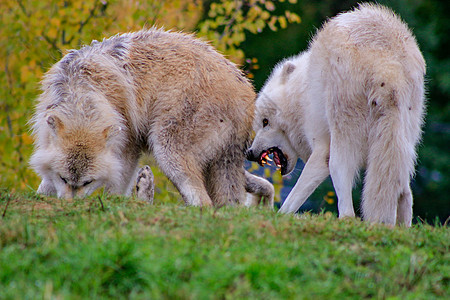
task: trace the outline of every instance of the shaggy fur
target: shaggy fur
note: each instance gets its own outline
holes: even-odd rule
[[[262,203],[266,206],[270,208],[274,208],[274,195],[275,193],[273,185],[267,184],[263,178],[254,175],[247,172],[245,173],[246,185],[246,191],[248,192],[246,202],[243,204],[246,206],[256,206]]]
[[[143,151],[153,153],[161,169],[179,190],[185,202],[190,205],[205,205],[235,203],[245,200],[244,150],[248,144],[254,112],[255,95],[252,86],[238,68],[213,49],[210,45],[190,35],[153,29],[119,35],[70,52],[46,74],[42,84],[42,92],[32,122],[37,143],[30,163],[43,180],[37,191],[47,195],[55,194],[59,197],[85,196],[104,185],[109,193],[129,195],[136,178],[138,159]]]
[[[147,200],[150,204],[153,204],[154,194],[154,176],[149,166],[144,166],[144,167],[140,169],[137,176],[136,185],[135,190],[136,188],[136,196],[141,199]]]
[[[312,41],[308,50],[277,65],[257,99],[257,113],[254,126],[256,136],[250,151],[252,159],[261,161],[267,149],[278,147],[287,161],[281,166],[282,174],[292,172],[298,157],[307,163],[298,181],[280,209],[283,213],[293,213],[300,207],[323,180],[330,174],[338,197],[339,217],[355,216],[352,200],[352,186],[360,168],[366,168],[362,206],[363,218],[369,221],[410,226],[412,217],[412,199],[410,180],[413,174],[416,157],[415,148],[420,139],[424,113],[424,86],[425,62],[410,29],[390,10],[379,5],[363,4],[354,10],[332,18],[320,29]]]

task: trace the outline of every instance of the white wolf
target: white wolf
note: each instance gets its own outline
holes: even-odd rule
[[[277,65],[259,95],[256,104],[256,116],[254,126],[256,136],[248,155],[249,159],[265,163],[270,152],[284,176],[292,171],[299,157],[307,163],[298,181],[280,209],[284,213],[293,213],[300,207],[323,180],[330,174],[338,199],[339,217],[355,216],[352,200],[352,186],[360,168],[366,169],[362,203],[363,218],[367,221],[410,226],[412,218],[412,197],[409,180],[413,174],[416,156],[415,147],[420,139],[424,113],[424,85],[425,63],[415,39],[407,26],[391,10],[377,5],[363,4],[352,11],[340,14],[327,22],[313,39],[308,50]]]
[[[256,95],[251,84],[240,70],[208,44],[189,35],[153,28],[132,33],[119,35],[70,52],[51,68],[44,78],[42,90],[32,122],[37,146],[30,162],[42,179],[38,192],[65,198],[88,195],[103,185],[109,193],[129,195],[136,177],[138,160],[142,152],[152,153],[162,170],[178,189],[187,204],[209,206],[245,202],[245,190],[273,200],[273,188],[268,181],[245,172],[243,166],[253,121]],[[153,178],[149,168],[143,168],[137,181],[137,195],[151,201],[153,194]]]

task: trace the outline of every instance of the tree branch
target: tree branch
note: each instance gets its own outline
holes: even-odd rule
[[[26,9],[21,0],[17,0],[17,2],[23,13],[28,17],[29,17],[31,16],[27,13]]]
[[[91,9],[89,14],[86,20],[80,22],[80,26],[78,32],[80,34],[81,34],[84,27],[90,20],[94,17],[97,6],[99,2],[99,0],[96,0],[93,8]]]
[[[11,201],[11,195],[8,195],[8,200],[4,209],[2,216],[2,218],[4,218],[6,214],[8,207]]]
[[[56,44],[56,40],[54,40],[50,39],[47,35],[43,33],[42,35],[45,40],[51,45],[54,50],[59,51],[61,52],[59,48]]]

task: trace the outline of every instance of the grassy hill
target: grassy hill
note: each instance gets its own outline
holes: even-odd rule
[[[226,207],[218,209],[203,209],[174,204],[158,204],[151,206],[134,199],[115,197],[93,197],[82,200],[67,201],[41,197],[33,193],[13,194],[0,189],[0,299],[53,299],[152,298],[200,299],[311,299],[362,298],[419,299],[448,298],[450,294],[450,230],[444,226],[415,225],[410,229],[369,224],[353,219],[339,220],[330,213],[314,215],[289,216],[258,208]]]

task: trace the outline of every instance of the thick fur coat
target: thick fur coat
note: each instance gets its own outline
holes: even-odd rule
[[[70,52],[51,68],[43,80],[42,90],[32,122],[36,142],[31,164],[43,180],[37,191],[48,195],[55,194],[60,197],[83,196],[104,185],[109,193],[130,195],[136,176],[138,160],[142,152],[152,153],[162,170],[179,190],[185,202],[190,205],[203,205],[235,203],[245,200],[244,151],[248,145],[254,113],[255,94],[251,84],[237,67],[212,48],[209,44],[190,35],[153,28],[148,30],[118,35]]]
[[[364,219],[373,222],[410,225],[412,217],[412,196],[409,182],[413,175],[416,156],[416,146],[420,139],[424,113],[424,86],[425,62],[414,37],[405,23],[389,9],[377,5],[363,4],[352,11],[338,15],[326,22],[313,39],[308,50],[277,65],[259,95],[254,126],[257,135],[249,152],[249,158],[264,163],[268,154],[273,153],[275,162],[281,167],[282,175],[292,171],[298,158],[307,163],[298,181],[281,207],[280,212],[291,213],[297,211],[319,184],[330,174],[338,199],[339,217],[355,216],[352,200],[352,187],[360,169],[366,168],[362,201],[362,212]]]

